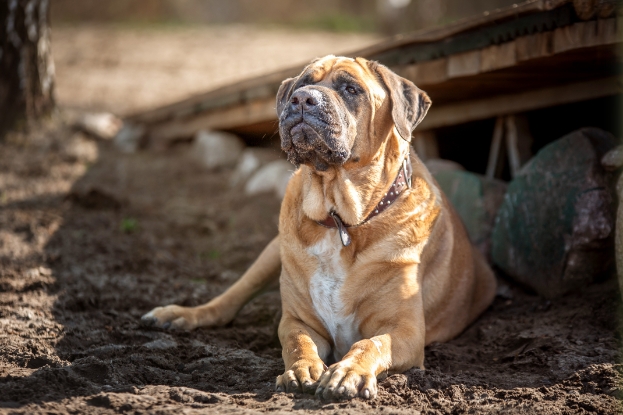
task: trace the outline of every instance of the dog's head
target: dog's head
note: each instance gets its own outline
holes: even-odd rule
[[[307,164],[319,171],[325,171],[331,166],[342,165],[348,161],[356,161],[373,156],[394,127],[403,139],[410,141],[412,131],[423,119],[431,104],[430,98],[410,81],[399,76],[381,64],[360,58],[354,59],[331,55],[314,61],[306,67],[299,76],[283,81],[277,95],[277,110],[282,149],[286,152],[289,160],[295,164]]]

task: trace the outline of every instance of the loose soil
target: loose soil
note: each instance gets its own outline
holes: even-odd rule
[[[377,400],[324,403],[309,395],[274,393],[274,378],[284,370],[275,333],[279,312],[279,295],[276,291],[257,298],[227,327],[174,333],[139,326],[139,317],[154,306],[172,303],[195,306],[215,296],[235,281],[276,233],[279,202],[272,194],[249,198],[227,184],[231,168],[209,173],[192,163],[183,144],[166,152],[146,151],[131,155],[119,154],[109,142],[98,142],[63,126],[61,119],[28,135],[12,134],[0,148],[0,413],[243,413],[292,411],[334,413],[476,413],[613,414],[620,410],[621,370],[616,316],[620,301],[616,282],[610,279],[558,300],[548,301],[501,279],[501,288],[491,308],[461,336],[445,344],[433,344],[426,348],[426,371],[414,370],[382,380]]]

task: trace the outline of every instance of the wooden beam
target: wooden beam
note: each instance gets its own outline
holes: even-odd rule
[[[473,51],[452,55],[448,58],[447,73],[449,78],[474,75],[480,73],[481,61],[481,55],[480,50]]]
[[[517,62],[516,40],[509,42],[498,45],[495,45],[485,48],[480,51],[480,72],[491,71],[507,67],[514,66]]]
[[[503,167],[504,158],[502,156],[502,150],[504,127],[504,117],[498,117],[495,124],[488,160],[486,172],[486,176],[490,178],[494,178],[499,176]]]
[[[510,115],[505,118],[506,134],[506,147],[510,164],[511,176],[514,178],[519,172],[521,168],[531,157],[531,147],[533,140],[529,130],[528,121],[526,117],[521,115]]]
[[[503,95],[477,100],[471,100],[437,107],[433,105],[427,115],[418,128],[420,131],[447,126],[504,115],[518,113],[548,107],[619,94],[623,92],[620,79],[616,77],[611,77],[597,80],[552,87],[515,94]]]
[[[209,112],[187,119],[183,118],[149,126],[148,136],[150,141],[161,141],[193,136],[198,131],[202,129],[209,129],[220,130],[233,128],[268,121],[276,120],[275,100],[271,95],[270,99],[257,100],[246,103],[245,104]]]
[[[515,123],[514,116],[510,115],[505,118],[506,123],[506,145],[510,168],[511,177],[514,178],[520,170],[521,166],[521,162],[519,153],[518,148],[518,136],[517,129]]]
[[[532,59],[540,58],[551,55],[552,51],[552,32],[544,32],[520,37],[515,40],[516,46],[517,61],[524,61]]]
[[[597,21],[582,22],[556,29],[553,33],[553,53],[560,53],[568,50],[594,46],[612,44],[617,42],[617,18],[610,18]]]

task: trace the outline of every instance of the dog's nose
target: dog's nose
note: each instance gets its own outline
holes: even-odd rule
[[[318,105],[321,99],[320,92],[312,89],[300,89],[294,92],[290,100],[291,105],[296,108],[297,107],[306,110]]]

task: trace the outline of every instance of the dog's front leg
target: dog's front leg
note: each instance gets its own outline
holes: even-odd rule
[[[359,341],[355,343],[341,361],[334,364],[324,373],[319,382],[315,395],[325,400],[342,399],[351,399],[357,396],[366,399],[374,399],[377,394],[377,377],[382,374],[399,373],[415,366],[423,369],[425,338],[425,330],[424,325],[414,325],[412,321],[402,323],[390,323],[394,328],[383,334]]]
[[[307,393],[314,393],[318,380],[327,368],[321,357],[326,358],[330,352],[330,345],[323,337],[310,327],[285,311],[279,326],[279,336],[282,346],[282,354],[286,371],[276,379],[276,389],[279,393],[283,391],[291,392],[303,391]]]

